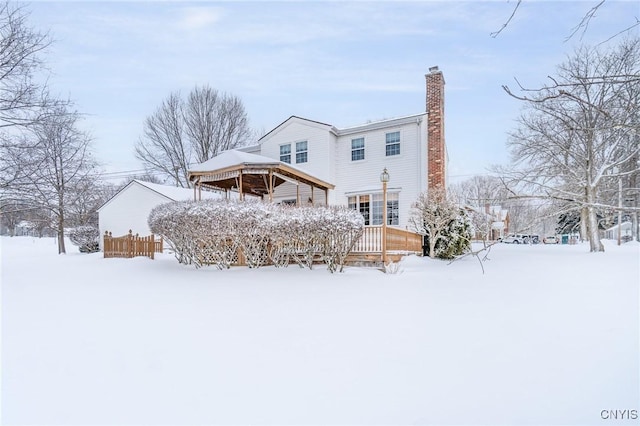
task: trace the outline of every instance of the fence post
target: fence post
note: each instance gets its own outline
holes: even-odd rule
[[[133,239],[132,230],[130,229],[128,234],[127,237],[128,246],[127,249],[127,257],[130,258],[134,257],[133,250]]]
[[[104,258],[109,257],[108,254],[111,250],[111,245],[110,236],[108,231],[105,231],[105,235],[103,237],[103,256]]]

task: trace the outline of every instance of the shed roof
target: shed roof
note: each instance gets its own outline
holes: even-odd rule
[[[140,180],[133,180],[102,205],[98,208],[98,212],[113,200],[119,196],[122,192],[135,185],[140,186],[157,194],[167,199],[167,202],[174,201],[186,201],[194,199],[194,190],[192,189],[165,185],[148,182]],[[204,192],[201,198],[220,198],[222,194],[211,192]]]

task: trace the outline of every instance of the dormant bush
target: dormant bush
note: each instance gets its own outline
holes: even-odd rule
[[[80,252],[87,253],[94,253],[99,251],[99,231],[96,227],[90,226],[79,226],[72,229],[69,233],[69,240],[75,245],[79,247]]]
[[[239,251],[249,267],[254,268],[267,264],[284,267],[293,261],[302,267],[312,268],[314,260],[323,260],[330,272],[342,271],[346,257],[362,234],[364,225],[363,217],[356,211],[340,207],[295,207],[252,201],[208,200],[195,202],[179,202],[164,204],[153,209],[148,220],[152,232],[163,236],[172,247],[179,262],[185,264],[193,264],[197,267],[213,264],[219,268],[228,268],[236,262]]]

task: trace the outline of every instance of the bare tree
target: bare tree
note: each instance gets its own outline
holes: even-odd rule
[[[249,127],[247,115],[241,100],[234,96],[221,93],[207,86],[193,88],[185,102],[179,93],[172,93],[156,112],[145,121],[144,134],[136,147],[136,155],[149,171],[154,171],[174,180],[177,186],[188,187],[188,169],[191,162],[203,162],[217,155],[223,151],[245,145],[253,135]]]
[[[17,130],[44,121],[56,105],[63,105],[69,102],[50,97],[46,87],[44,72],[46,69],[40,55],[51,43],[48,34],[39,32],[28,26],[28,13],[24,7],[5,0],[0,5],[0,147],[16,148]],[[6,188],[17,177],[13,168],[0,158],[0,188]]]
[[[478,175],[453,185],[449,189],[454,194],[460,203],[480,208],[489,205],[499,205],[503,204],[509,195],[500,178],[492,176],[484,176]]]
[[[511,175],[512,183],[518,182],[519,188],[511,187],[514,193],[519,192],[521,198],[537,197],[560,202],[568,209],[581,211],[583,229],[588,235],[592,251],[604,251],[598,231],[598,209],[619,210],[619,206],[608,203],[602,192],[611,182],[638,172],[638,132],[640,128],[640,39],[625,40],[616,49],[604,51],[594,48],[581,47],[564,63],[558,67],[553,86],[532,91],[522,97],[526,102],[517,130],[512,133],[508,144],[516,166]]]
[[[0,4],[0,128],[29,124],[36,119],[43,103],[47,97],[41,86],[35,82],[34,75],[44,67],[39,55],[50,43],[48,36],[33,30],[27,24],[28,13],[22,8],[7,1]]]
[[[203,162],[217,155],[223,151],[244,145],[252,135],[248,125],[248,118],[242,102],[237,96],[222,94],[208,86],[194,88],[189,95],[184,109],[185,131],[194,152],[196,161]]]
[[[48,211],[54,219],[58,236],[58,253],[66,253],[64,241],[64,229],[73,204],[77,204],[79,197],[87,196],[86,185],[87,181],[95,179],[95,163],[89,151],[90,137],[76,127],[80,117],[77,112],[68,110],[66,106],[58,106],[49,112],[46,120],[31,126],[17,145],[3,149],[3,155],[15,169],[17,178],[4,195]]]
[[[598,3],[593,6],[586,11],[578,23],[571,29],[569,34],[564,41],[567,41],[571,39],[579,33],[583,36],[587,31],[592,20],[596,17],[599,10],[605,7],[606,0],[599,0]],[[630,33],[635,28],[640,27],[640,20],[637,16],[629,17],[628,26],[623,26],[626,24],[621,23],[622,27],[605,40],[600,43],[601,44],[605,43],[616,37],[626,33]],[[502,26],[498,30],[491,33],[490,36],[495,39],[501,32],[507,28],[517,13],[519,8],[521,5],[523,0],[517,0],[510,15]]]
[[[162,104],[154,114],[146,119],[144,125],[144,135],[136,147],[136,155],[144,164],[148,170],[156,171],[165,176],[175,179],[176,186],[188,187],[188,168],[192,158],[191,150],[186,142],[184,133],[183,106],[179,93],[172,93]]]
[[[13,237],[15,234],[15,229],[19,222],[24,219],[33,208],[20,201],[14,200],[2,200],[0,207],[0,222],[7,229],[8,235]]]

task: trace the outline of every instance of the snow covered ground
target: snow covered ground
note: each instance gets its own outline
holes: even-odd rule
[[[415,257],[404,260],[401,274],[387,275],[375,270],[349,267],[344,274],[329,274],[322,266],[314,270],[268,268],[200,269],[179,265],[171,255],[160,255],[158,259],[103,259],[100,254],[79,254],[57,255],[54,240],[25,237],[2,238],[2,424],[538,424],[637,424],[638,420],[603,420],[617,410],[639,410],[639,315],[640,245],[631,242],[619,247],[606,241],[606,253],[589,254],[587,245],[498,245],[492,250],[484,276],[474,257],[451,263]]]

